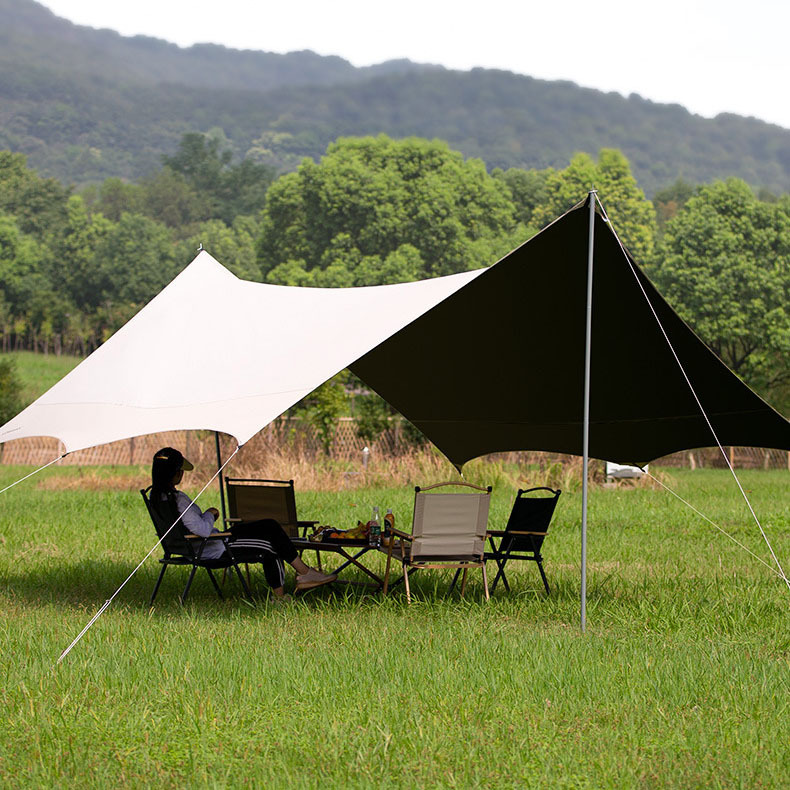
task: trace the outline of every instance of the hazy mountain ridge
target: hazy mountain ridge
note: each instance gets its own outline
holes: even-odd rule
[[[342,135],[378,134],[440,137],[469,156],[480,156],[491,168],[563,166],[575,151],[617,146],[627,155],[642,186],[649,192],[681,176],[695,183],[733,175],[777,191],[790,191],[790,130],[730,114],[704,120],[681,107],[582,88],[570,82],[549,82],[502,71],[476,69],[465,73],[398,60],[359,70],[340,57],[323,57],[311,52],[278,54],[231,50],[211,43],[183,49],[164,41],[78,26],[59,18],[32,0],[0,0],[0,147],[23,152],[40,172],[79,183],[117,175],[134,180],[159,163],[161,154],[173,151],[183,131],[222,128],[237,155],[250,155],[284,169],[294,167],[303,156],[320,157],[329,142]]]
[[[125,37],[114,31],[77,25],[59,17],[33,0],[0,0],[0,40],[4,61],[15,55],[35,54],[39,64],[89,75],[100,73],[107,78],[155,84],[172,82],[201,88],[246,89],[262,91],[286,85],[311,84],[328,84],[339,81],[352,81],[383,73],[438,67],[420,66],[404,59],[360,69],[338,56],[321,56],[309,51],[280,54],[259,51],[230,49],[221,45],[208,43],[185,48],[163,40],[145,36]]]

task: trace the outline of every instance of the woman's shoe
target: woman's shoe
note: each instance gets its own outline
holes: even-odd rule
[[[310,589],[335,581],[337,578],[337,574],[325,574],[315,569],[310,568],[307,573],[296,576],[296,590],[299,591]]]

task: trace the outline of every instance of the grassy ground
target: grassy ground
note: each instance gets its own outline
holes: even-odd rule
[[[15,361],[16,372],[22,386],[21,399],[24,406],[29,404],[61,379],[82,361],[79,357],[64,355],[58,356],[51,354],[46,355],[25,351],[18,351],[0,354],[0,356]]]
[[[4,494],[0,528],[0,644],[3,658],[0,703],[6,721],[0,736],[0,784],[4,787],[60,786],[331,787],[785,787],[790,763],[790,591],[777,577],[665,493],[647,488],[594,489],[590,503],[588,633],[578,632],[580,494],[564,493],[544,551],[553,594],[546,599],[535,567],[513,569],[510,595],[500,587],[488,605],[474,576],[465,600],[446,594],[449,577],[440,574],[416,576],[417,602],[408,607],[401,591],[385,600],[354,588],[316,590],[285,610],[269,602],[259,570],[253,580],[261,597],[253,608],[235,595],[219,602],[205,578],[197,578],[186,609],[176,603],[185,575],[171,568],[153,611],[146,606],[158,565],[149,561],[61,666],[57,657],[155,541],[136,487],[142,469],[92,472],[88,491],[77,468],[51,469]],[[684,496],[764,558],[770,558],[732,482],[724,472],[671,470],[666,477]],[[407,526],[412,497],[406,489],[299,493],[300,515],[347,527],[374,504],[394,507],[399,526]],[[787,471],[743,473],[743,480],[780,558],[790,565],[790,503]],[[504,523],[514,491],[495,490],[490,524]],[[0,467],[0,482],[10,482],[26,470]],[[217,504],[214,491],[201,504]]]

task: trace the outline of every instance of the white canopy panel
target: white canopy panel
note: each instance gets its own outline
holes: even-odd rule
[[[210,429],[233,435],[241,445],[305,395],[481,274],[485,269],[412,283],[343,289],[296,288],[241,281],[204,251],[156,297],[112,337],[56,385],[0,429],[0,442],[32,436],[51,436],[62,440],[68,452],[139,435],[176,429]]]

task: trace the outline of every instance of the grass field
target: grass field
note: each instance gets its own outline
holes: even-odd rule
[[[19,351],[0,354],[0,357],[14,361],[17,375],[22,386],[22,391],[20,395],[23,405],[27,405],[56,383],[81,362],[81,358],[67,355],[57,356],[53,354],[45,355],[27,351]]]
[[[317,589],[284,610],[269,602],[259,569],[253,572],[260,599],[252,607],[235,595],[219,602],[206,579],[198,576],[185,609],[176,602],[185,579],[182,569],[170,569],[153,611],[146,606],[158,567],[151,559],[60,666],[58,656],[155,541],[136,488],[145,473],[140,468],[92,472],[89,491],[81,469],[50,469],[4,494],[0,532],[0,642],[3,658],[0,700],[5,722],[0,739],[0,785],[7,788],[72,786],[457,788],[480,787],[787,787],[790,762],[790,591],[776,576],[667,494],[645,487],[592,490],[590,503],[588,632],[578,632],[580,494],[564,492],[544,551],[552,595],[546,599],[534,566],[512,571],[513,593],[499,589],[487,605],[474,575],[465,599],[446,594],[449,575],[416,575],[417,602],[407,607],[402,591],[385,600],[356,588]],[[768,561],[770,557],[729,476],[721,471],[665,470],[666,479],[706,514]],[[408,527],[411,493],[405,491],[299,492],[300,514],[344,527],[368,515],[371,504],[394,507],[399,526]],[[785,569],[790,565],[790,502],[787,472],[744,472],[742,478]],[[503,524],[514,492],[503,489],[494,492],[490,524]],[[28,470],[1,467],[0,483],[7,484]],[[217,504],[213,490],[200,503]]]

